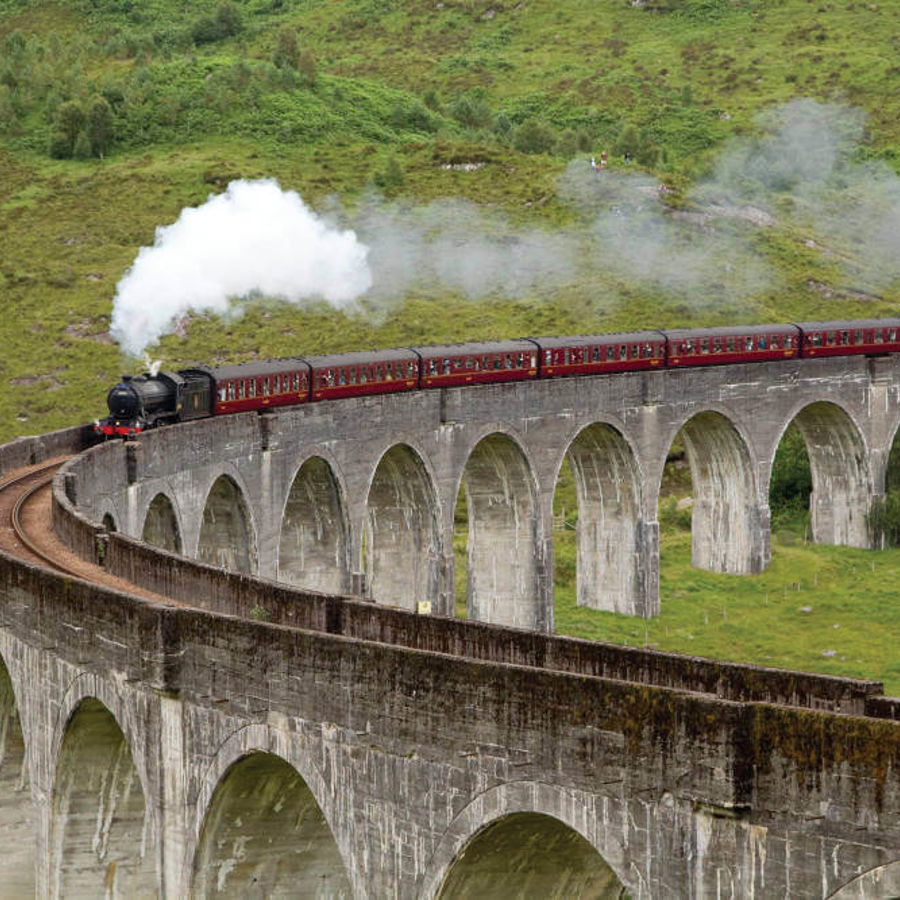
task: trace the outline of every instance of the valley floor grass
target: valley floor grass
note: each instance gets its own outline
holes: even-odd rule
[[[772,565],[765,573],[753,576],[722,575],[694,569],[690,563],[691,532],[674,530],[661,536],[660,585],[661,613],[657,618],[643,619],[576,606],[574,581],[556,582],[556,633],[597,640],[767,666],[883,681],[887,695],[900,696],[900,669],[898,613],[900,606],[900,548],[877,551],[809,544],[787,533],[781,541],[773,539]],[[574,532],[562,532],[554,538],[557,560],[575,556]]]

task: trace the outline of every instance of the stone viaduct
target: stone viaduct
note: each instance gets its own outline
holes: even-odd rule
[[[694,563],[727,572],[756,572],[769,562],[768,482],[775,448],[792,420],[804,433],[814,473],[813,528],[817,540],[867,545],[867,507],[882,488],[886,459],[900,419],[900,373],[894,360],[839,359],[495,386],[317,405],[281,413],[210,420],[87,449],[56,476],[53,526],[74,551],[166,599],[144,600],[0,556],[0,894],[48,896],[311,896],[336,897],[533,896],[892,896],[900,889],[900,701],[884,697],[880,684],[749,667],[552,636],[551,500],[564,457],[573,469],[579,497],[579,601],[648,616],[658,610],[658,486],[667,452],[681,430],[694,480]],[[0,447],[0,472],[86,447],[85,429],[73,429]],[[467,622],[453,617],[452,528],[461,484],[469,511]]]

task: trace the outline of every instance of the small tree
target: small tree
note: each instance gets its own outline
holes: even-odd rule
[[[312,50],[306,49],[300,53],[298,64],[298,69],[301,77],[301,81],[304,86],[310,88],[316,86],[318,75],[318,67],[315,55]]]
[[[88,108],[86,128],[92,154],[97,157],[102,158],[108,150],[113,140],[113,117],[111,105],[101,96],[94,96]]]
[[[300,61],[300,54],[296,31],[290,27],[284,26],[278,33],[276,40],[276,45],[272,58],[275,65],[280,68],[289,68],[298,70]]]
[[[73,153],[76,140],[85,123],[85,116],[82,108],[76,101],[65,101],[58,106],[54,118],[54,134],[51,140],[50,154],[56,158],[70,158]]]

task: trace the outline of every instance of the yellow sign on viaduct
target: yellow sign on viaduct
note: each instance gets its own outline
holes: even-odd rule
[[[884,697],[878,684],[715,662],[553,637],[551,510],[559,468],[568,457],[578,489],[578,602],[645,616],[659,611],[657,489],[671,441],[682,428],[694,482],[694,564],[724,572],[759,572],[769,561],[768,485],[775,449],[788,424],[796,421],[807,443],[813,473],[812,528],[816,540],[866,546],[868,504],[882,491],[886,458],[900,419],[900,370],[892,359],[839,358],[490,386],[316,404],[275,414],[224,417],[94,447],[70,462],[54,483],[54,527],[77,553],[171,600],[156,603],[0,558],[0,893],[42,896],[273,896],[367,897],[612,896],[868,897],[900,893],[900,702]],[[469,509],[468,620],[453,619],[453,517],[461,488]],[[0,447],[2,471],[85,446],[83,428]],[[416,613],[421,600],[431,600],[432,616]]]

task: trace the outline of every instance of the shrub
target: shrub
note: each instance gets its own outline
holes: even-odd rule
[[[228,0],[224,0],[218,7],[214,16],[204,16],[195,23],[192,30],[192,37],[195,44],[212,43],[238,34],[242,28],[242,23],[240,11],[236,5]]]
[[[519,151],[527,154],[550,153],[556,143],[556,135],[551,127],[538,119],[531,118],[522,123],[515,131],[513,135],[513,146]]]
[[[51,134],[48,149],[49,156],[54,159],[65,159],[70,158],[72,154],[73,146],[67,135],[58,131]]]
[[[463,95],[457,98],[452,106],[450,115],[466,128],[474,129],[489,126],[492,118],[490,107],[483,99]]]
[[[574,130],[569,128],[564,130],[560,135],[555,145],[554,150],[554,154],[568,159],[574,157],[579,150],[578,140],[578,136]]]
[[[384,169],[375,173],[374,180],[376,186],[387,194],[392,194],[402,188],[404,181],[404,176],[403,171],[397,159],[392,154],[389,158]]]
[[[74,145],[72,155],[75,159],[84,160],[88,159],[92,156],[91,149],[91,142],[85,130],[81,131],[77,136]]]

